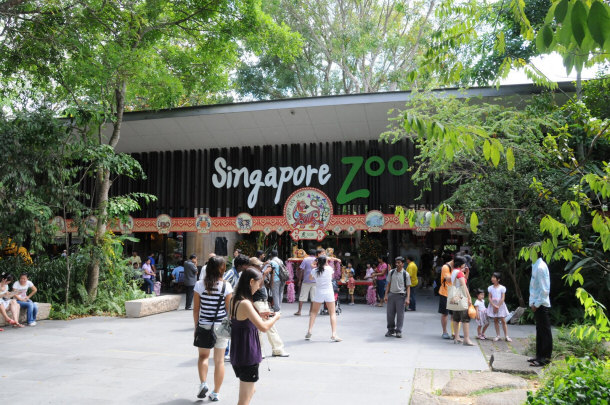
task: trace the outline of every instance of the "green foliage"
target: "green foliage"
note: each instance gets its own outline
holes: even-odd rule
[[[246,239],[242,239],[242,240],[237,241],[234,246],[234,249],[241,249],[242,253],[243,254],[248,256],[251,257],[255,255],[257,249],[257,245],[255,241],[250,240]]]
[[[557,333],[553,338],[553,360],[558,361],[570,357],[583,357],[588,356],[601,359],[608,358],[610,352],[605,343],[590,336],[579,337],[574,335],[573,331],[581,327],[588,327],[592,325],[573,324],[569,326],[564,326],[557,329]],[[527,355],[535,355],[536,349],[535,336],[531,336],[529,340],[529,344],[527,351]]]
[[[360,259],[364,263],[377,263],[377,258],[385,256],[385,252],[383,244],[378,238],[373,237],[367,233],[360,241],[358,251]]]
[[[583,101],[590,111],[592,116],[598,117],[602,119],[610,119],[610,77],[604,73],[595,79],[584,82],[582,86],[583,88]]]
[[[124,301],[147,297],[141,289],[140,273],[129,266],[127,259],[123,259],[123,242],[129,238],[107,234],[100,252],[89,243],[77,247],[69,257],[72,263],[70,277],[69,305],[64,305],[64,300],[67,277],[66,258],[62,257],[52,258],[45,256],[37,257],[31,265],[26,264],[18,258],[7,258],[0,260],[0,273],[5,272],[12,274],[17,278],[23,272],[28,273],[29,278],[36,286],[38,291],[33,300],[39,302],[48,302],[52,304],[51,319],[66,319],[76,316],[99,315],[124,315]],[[86,289],[84,282],[89,264],[95,255],[103,256],[99,290],[95,300],[91,299]]]
[[[349,0],[340,2],[324,0],[266,0],[263,8],[279,24],[285,24],[300,34],[304,51],[291,63],[284,63],[275,56],[265,56],[244,61],[238,71],[236,82],[240,94],[260,99],[313,96],[406,89],[413,84],[413,73],[430,45],[430,31],[443,24],[442,20],[436,21],[432,15],[439,2],[427,0],[416,0],[408,3],[400,0],[369,1]]]
[[[76,162],[76,157],[81,149],[81,144],[70,133],[70,127],[57,121],[50,110],[41,110],[8,117],[0,113],[0,237],[1,243],[6,243],[9,237],[19,246],[27,242],[30,248],[38,250],[55,235],[56,230],[50,222],[51,218],[58,213],[65,203],[72,212],[84,209],[76,199],[82,194],[72,185],[80,167]]]
[[[610,37],[610,6],[598,0],[559,0],[554,2],[547,14],[544,25],[538,32],[536,42],[538,51],[542,53],[558,52],[562,55],[565,67],[568,74],[574,69],[580,73],[584,67],[608,58],[610,54],[608,46]]]
[[[576,358],[572,357],[563,361],[551,364],[544,374],[542,386],[535,392],[528,392],[527,404],[537,405],[558,404],[607,404],[610,397],[610,359]]]

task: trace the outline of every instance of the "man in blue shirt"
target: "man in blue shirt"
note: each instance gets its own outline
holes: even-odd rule
[[[547,265],[541,257],[536,262],[532,264],[532,273],[529,290],[529,304],[535,316],[536,328],[536,357],[528,359],[532,366],[537,367],[543,366],[550,363],[553,346],[550,317],[550,300],[549,296],[550,290],[550,279],[549,270]]]
[[[173,284],[178,283],[184,281],[182,280],[184,272],[184,267],[182,266],[178,266],[174,268],[171,274],[172,276],[172,282]]]

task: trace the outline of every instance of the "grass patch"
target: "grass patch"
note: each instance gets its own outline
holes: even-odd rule
[[[433,394],[437,396],[441,396],[442,395],[442,391],[441,389],[437,389],[433,391]]]
[[[508,391],[514,388],[506,387],[494,387],[496,388],[484,389],[476,391],[475,391],[469,394],[469,396],[479,396],[487,394],[496,393],[507,391]]]

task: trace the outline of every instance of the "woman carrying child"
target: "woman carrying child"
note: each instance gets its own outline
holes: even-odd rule
[[[253,305],[253,294],[261,288],[263,277],[261,273],[253,268],[249,267],[242,271],[230,305],[231,311],[231,336],[230,345],[231,361],[236,377],[240,379],[238,405],[246,405],[250,403],[255,391],[255,383],[259,378],[258,368],[262,358],[261,346],[258,331],[267,332],[280,318],[280,312],[276,312],[272,318],[263,319]]]
[[[488,287],[489,299],[489,305],[487,309],[487,316],[493,319],[497,336],[492,340],[495,342],[500,340],[500,336],[499,323],[502,323],[505,339],[508,343],[513,341],[507,334],[507,326],[505,318],[508,314],[508,311],[505,302],[506,287],[500,284],[501,277],[501,273],[497,272],[494,272],[491,278],[492,285]]]

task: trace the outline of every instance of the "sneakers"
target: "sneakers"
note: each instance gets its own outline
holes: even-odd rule
[[[274,353],[273,352],[272,357],[289,357],[289,353],[283,352],[279,352],[281,353]]]
[[[311,333],[307,333],[305,336],[305,340],[310,340],[312,336],[312,335]]]
[[[230,355],[225,355],[224,357],[224,361],[226,362],[230,362]]]
[[[29,325],[27,326],[36,326],[37,324],[35,321],[27,324]]]
[[[331,342],[340,342],[343,340],[340,337],[336,336],[331,336],[331,339],[330,337]]]
[[[203,397],[204,399],[206,395],[209,390],[208,386],[206,382],[202,382],[199,387],[198,393],[197,397],[202,399]]]
[[[442,339],[446,339],[449,340],[450,338],[449,334],[445,332],[445,333],[442,334]]]
[[[385,337],[393,337],[395,336],[395,332],[392,330],[388,330],[386,334],[385,333]]]
[[[401,332],[396,332],[394,336],[397,338],[402,338],[402,336]]]
[[[211,402],[214,402],[219,401],[219,393],[212,391],[208,397]]]

